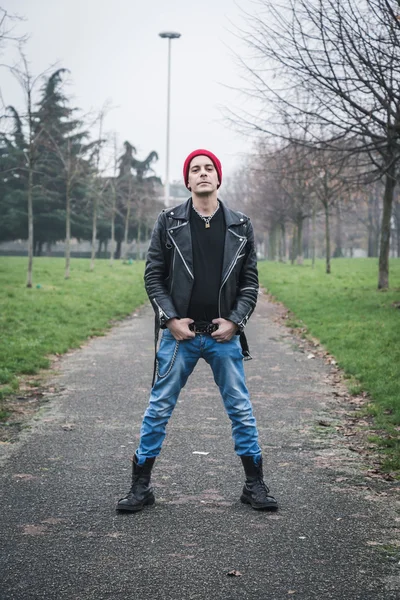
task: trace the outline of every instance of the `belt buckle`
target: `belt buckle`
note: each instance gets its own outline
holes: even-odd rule
[[[205,325],[201,325],[198,329],[195,323],[193,323],[189,325],[189,329],[190,329],[196,334],[209,334],[209,335],[218,329],[217,325],[213,323],[209,323]]]

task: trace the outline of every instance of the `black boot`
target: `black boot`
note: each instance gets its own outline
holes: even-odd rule
[[[258,464],[254,463],[254,456],[240,456],[245,471],[246,479],[242,494],[240,499],[243,503],[247,503],[251,505],[253,509],[260,510],[278,510],[278,504],[275,498],[269,495],[269,489],[263,480],[262,459],[261,456]]]
[[[153,505],[155,501],[153,491],[150,485],[151,470],[155,461],[155,457],[151,458],[147,458],[145,462],[141,465],[137,464],[136,454],[133,458],[132,477],[132,485],[130,490],[126,497],[120,499],[117,504],[116,509],[118,511],[125,511],[136,512],[143,509],[145,505]]]

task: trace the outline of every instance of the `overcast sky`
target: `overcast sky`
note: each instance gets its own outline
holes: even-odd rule
[[[224,86],[240,86],[240,76],[232,56],[233,48],[237,51],[241,43],[230,33],[236,25],[243,24],[243,14],[234,0],[24,0],[1,0],[0,6],[26,18],[17,29],[30,35],[26,49],[33,73],[38,74],[54,62],[71,70],[71,84],[67,90],[74,96],[73,103],[84,111],[101,108],[107,99],[114,107],[105,119],[105,130],[117,132],[119,144],[128,139],[137,149],[137,158],[144,159],[152,149],[158,151],[159,159],[154,168],[164,181],[166,145],[167,65],[168,41],[157,36],[162,31],[178,31],[183,37],[172,42],[170,179],[180,179],[184,158],[195,148],[204,147],[213,151],[221,159],[225,175],[232,171],[249,148],[252,141],[237,134],[224,123],[220,107],[239,105],[240,95]],[[20,96],[3,71],[2,90],[5,103],[18,105]],[[240,0],[240,7],[254,11],[253,0]],[[10,50],[5,57],[10,60]]]

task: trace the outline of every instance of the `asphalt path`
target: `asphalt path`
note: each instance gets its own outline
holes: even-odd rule
[[[278,309],[262,297],[246,330],[254,359],[246,363],[246,372],[263,449],[265,478],[281,506],[277,513],[257,512],[239,501],[243,478],[241,463],[233,451],[230,424],[208,366],[200,362],[181,395],[170,422],[167,437],[153,474],[156,504],[136,514],[116,514],[114,503],[130,489],[130,459],[137,443],[142,416],[147,404],[153,364],[153,315],[148,305],[104,336],[90,341],[85,347],[64,356],[55,384],[58,390],[16,443],[2,446],[0,539],[1,543],[0,600],[192,600],[282,600],[288,598],[307,600],[389,600],[400,599],[399,508],[398,484],[367,479],[359,454],[352,452],[332,427],[317,426],[319,421],[334,423],[343,408],[330,379],[332,367],[320,358],[310,359],[286,328],[273,320]]]

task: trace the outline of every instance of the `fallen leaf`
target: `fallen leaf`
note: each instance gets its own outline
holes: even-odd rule
[[[366,542],[368,546],[380,546],[385,545],[381,542],[372,541],[368,541]]]
[[[234,570],[227,572],[227,576],[236,577],[241,577],[242,575],[239,571],[235,570]]]
[[[32,536],[42,535],[46,533],[46,527],[42,525],[39,525],[27,524],[23,526],[22,527],[23,531],[22,532],[23,535],[34,535]]]
[[[67,423],[61,426],[63,430],[67,431],[71,431],[71,430],[75,429],[75,425],[70,423]]]
[[[308,353],[307,359],[314,359],[315,357],[316,356],[312,353],[310,353],[309,355]]]
[[[19,474],[14,474],[13,477],[14,478],[18,480],[33,480],[37,478],[36,476],[29,474],[21,473],[17,473]]]

